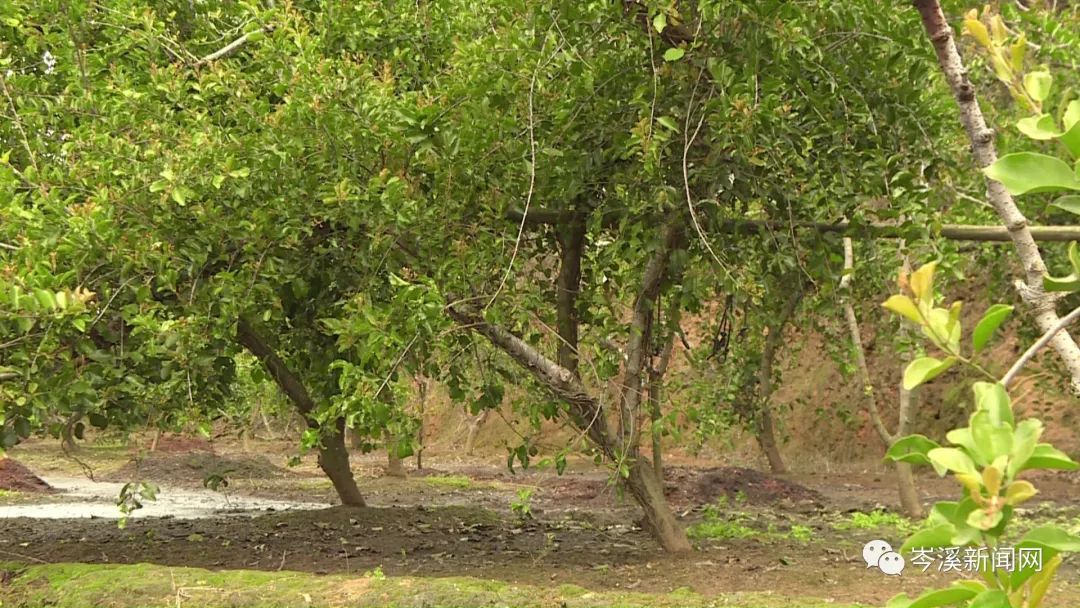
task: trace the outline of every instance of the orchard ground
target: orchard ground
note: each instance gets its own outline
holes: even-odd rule
[[[286,465],[295,448],[285,442],[205,442],[181,438],[163,440],[156,451],[133,460],[138,448],[89,442],[76,452],[96,480],[52,442],[29,442],[8,454],[57,486],[100,487],[110,492],[3,492],[0,500],[0,574],[0,606],[714,606],[762,607],[879,606],[897,592],[913,593],[963,576],[909,566],[901,577],[890,577],[862,562],[862,546],[873,538],[899,545],[916,524],[894,514],[894,484],[887,467],[875,463],[776,477],[719,462],[669,461],[666,476],[667,495],[692,535],[697,550],[688,556],[667,556],[636,523],[640,512],[609,485],[607,471],[584,460],[572,461],[562,477],[546,466],[512,473],[492,458],[463,458],[453,451],[426,451],[422,471],[411,460],[408,479],[384,477],[382,455],[353,455],[353,468],[371,506],[359,509],[336,506],[334,492],[309,455],[296,467]],[[1039,478],[1040,497],[1021,516],[1021,529],[1050,520],[1080,530],[1080,507],[1074,504],[1080,476],[1056,473]],[[121,481],[148,479],[161,484],[160,500],[135,513],[122,529],[113,517],[46,519],[92,503],[118,514],[108,502]],[[1077,566],[1068,561],[1057,581],[1052,606],[1076,606],[1080,601]],[[919,485],[927,502],[956,496],[952,481],[924,474]],[[160,513],[187,496],[213,506],[200,512]],[[215,491],[204,487],[204,480],[217,472],[229,483]]]

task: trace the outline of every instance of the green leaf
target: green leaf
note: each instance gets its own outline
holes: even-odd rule
[[[931,357],[921,357],[911,362],[904,371],[903,380],[903,387],[907,390],[911,390],[931,380],[946,371],[955,364],[957,358],[951,357],[941,360]]]
[[[33,292],[36,299],[43,309],[54,309],[58,307],[53,293],[43,289],[34,289]]]
[[[1062,118],[1063,126],[1066,131],[1070,131],[1075,126],[1080,123],[1080,100],[1072,100],[1067,106]]]
[[[1011,400],[1004,386],[997,382],[975,382],[972,387],[975,397],[975,404],[977,409],[987,411],[990,416],[991,425],[998,426],[1003,424],[1014,425],[1014,417],[1011,407]]]
[[[672,62],[677,61],[682,58],[685,54],[685,49],[674,47],[676,48],[671,48],[666,51],[663,56],[663,59],[668,62]]]
[[[1006,477],[1011,480],[1016,474],[1022,471],[1036,448],[1038,440],[1043,431],[1043,424],[1038,419],[1026,419],[1017,424],[1013,439],[1013,445],[1006,471]]]
[[[1046,71],[1033,71],[1025,74],[1023,81],[1024,87],[1030,97],[1039,102],[1046,100],[1048,96],[1052,86],[1053,79],[1050,73]]]
[[[920,530],[911,535],[903,545],[899,551],[903,554],[910,554],[913,548],[933,548],[950,546],[954,534],[956,530],[955,526],[950,523],[944,523],[936,526]]]
[[[1074,158],[1080,158],[1080,122],[1077,122],[1067,129],[1066,132],[1061,135],[1060,139]]]
[[[951,587],[953,588],[935,590],[929,591],[921,595],[908,606],[908,608],[935,608],[941,606],[946,606],[969,600],[976,596],[976,591],[962,587]]]
[[[1052,525],[1044,525],[1028,531],[1020,540],[1018,546],[1040,547],[1044,549],[1051,549],[1058,552],[1067,552],[1071,553],[1080,552],[1080,536],[1073,535],[1062,529]]]
[[[1065,195],[1055,200],[1051,205],[1077,215],[1080,215],[1080,195]]]
[[[1073,292],[1080,291],[1080,276],[1074,273],[1064,277],[1043,276],[1043,283],[1044,290],[1050,292]]]
[[[983,592],[976,596],[966,608],[1011,608],[1009,597],[1005,592],[997,589],[991,589]]]
[[[171,192],[171,197],[178,205],[182,206],[186,206],[186,195],[181,187],[176,187]]]
[[[667,25],[667,15],[665,11],[660,11],[653,19],[652,23],[655,30],[658,33],[663,31]]]
[[[930,465],[931,463],[927,455],[930,450],[940,447],[936,442],[922,435],[911,435],[894,442],[889,448],[885,456],[888,460],[917,464]]]
[[[979,353],[989,341],[993,334],[1008,317],[1014,309],[1012,306],[1000,304],[993,304],[986,312],[977,324],[973,331],[972,339],[973,349],[975,353]]]
[[[938,474],[943,475],[947,471],[976,474],[977,472],[973,461],[966,453],[957,448],[936,448],[928,451],[928,457]]]
[[[1011,195],[1020,195],[1028,193],[1049,192],[1063,190],[1080,190],[1080,181],[1071,167],[1063,161],[1055,157],[1031,152],[1020,152],[1005,155],[983,170],[986,176],[1002,183]]]
[[[677,132],[679,127],[672,117],[668,116],[662,116],[657,118],[657,122],[669,130]]]
[[[1017,122],[1017,127],[1023,134],[1032,139],[1039,140],[1051,140],[1059,137],[1064,134],[1058,130],[1053,117],[1047,113],[1042,115],[1027,117]]]
[[[1067,455],[1049,444],[1043,443],[1035,446],[1030,457],[1018,471],[1048,469],[1073,471],[1078,469],[1078,464]]]

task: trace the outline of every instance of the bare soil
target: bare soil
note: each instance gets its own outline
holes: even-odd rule
[[[577,460],[562,477],[549,470],[507,471],[504,466],[442,454],[424,454],[433,467],[411,472],[407,480],[378,477],[382,462],[379,455],[354,455],[354,469],[371,507],[359,509],[337,506],[328,481],[316,475],[312,456],[296,469],[280,467],[291,451],[282,443],[255,446],[256,457],[233,448],[168,454],[143,459],[137,473],[162,484],[195,485],[199,474],[241,466],[245,475],[231,478],[230,493],[327,503],[326,509],[198,519],[134,517],[122,530],[113,519],[40,520],[29,518],[0,519],[0,558],[28,562],[149,563],[222,569],[295,570],[321,574],[381,571],[390,576],[465,576],[541,585],[570,583],[594,590],[624,589],[663,593],[685,587],[706,595],[745,591],[769,591],[786,596],[878,604],[900,591],[917,593],[950,577],[934,572],[888,577],[862,563],[861,546],[878,537],[898,545],[907,533],[893,526],[857,530],[845,525],[851,512],[895,505],[893,479],[887,469],[806,474],[782,478],[740,467],[672,465],[665,474],[666,492],[686,526],[701,522],[706,504],[737,532],[733,536],[698,540],[695,552],[684,556],[667,556],[635,522],[641,512],[614,489],[605,470]],[[1068,525],[1077,525],[1076,475],[1048,475],[1039,480],[1043,502],[1031,511],[1033,516],[1052,517]],[[93,449],[81,452],[103,477],[120,480],[137,471],[116,458],[93,462]],[[55,470],[59,456],[53,445],[33,444],[17,448],[27,462],[48,462]],[[1066,565],[1057,597],[1080,604],[1076,568]],[[919,479],[926,499],[954,495],[952,482],[929,476]],[[528,503],[534,518],[521,518],[509,508],[513,501]]]
[[[0,490],[29,493],[47,493],[52,491],[51,487],[24,465],[13,459],[0,457]]]

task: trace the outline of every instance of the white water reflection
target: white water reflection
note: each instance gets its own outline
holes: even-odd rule
[[[143,508],[133,511],[128,519],[162,517],[171,517],[179,519],[197,519],[230,515],[254,515],[274,511],[314,509],[327,508],[328,504],[286,501],[253,497],[228,495],[206,489],[184,489],[162,486],[155,501],[143,501]],[[43,478],[60,493],[41,495],[42,503],[0,506],[0,519],[21,517],[47,519],[92,518],[118,519],[122,516],[115,502],[124,483],[96,482],[83,478]]]

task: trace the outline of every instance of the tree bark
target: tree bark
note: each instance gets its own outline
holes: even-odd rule
[[[406,478],[407,474],[402,460],[398,455],[397,448],[398,450],[397,442],[393,435],[387,431],[384,431],[384,442],[386,446],[388,461],[386,472],[387,476],[398,478]]]
[[[907,516],[913,519],[920,519],[925,515],[918,492],[911,464],[904,462],[895,462],[895,468],[897,476],[899,496],[902,509]],[[910,412],[913,406],[913,402],[916,398],[915,391],[908,391],[901,384],[900,389],[900,396],[897,438],[907,436],[911,416]]]
[[[620,430],[619,437],[623,438],[621,447],[625,457],[633,457],[637,455],[640,430],[638,419],[639,409],[642,396],[643,372],[652,336],[654,311],[663,283],[668,276],[671,254],[685,244],[685,224],[670,220],[664,228],[661,247],[648,262],[643,274],[642,285],[635,301],[626,351],[626,359],[621,386],[620,405]]]
[[[774,474],[785,474],[789,471],[780,452],[776,435],[774,418],[771,399],[773,391],[772,375],[775,359],[782,345],[784,331],[803,296],[803,288],[799,286],[791,292],[775,322],[768,325],[769,331],[764,344],[758,383],[760,393],[757,400],[759,404],[757,410],[759,443]]]
[[[352,474],[344,439],[345,422],[343,418],[337,419],[331,429],[320,429],[319,424],[310,417],[315,405],[302,381],[285,363],[246,319],[240,318],[237,322],[236,340],[261,362],[282,391],[287,396],[304,419],[309,428],[323,431],[319,448],[319,466],[331,480],[343,505],[365,506],[365,502]]]
[[[663,378],[670,363],[675,335],[674,331],[667,336],[657,364],[649,370],[649,394],[652,450],[651,459],[656,477],[662,483],[664,478],[663,471],[662,444],[662,400]]]
[[[580,290],[581,261],[585,244],[585,215],[579,211],[574,211],[565,224],[557,226],[557,237],[560,249],[560,265],[556,285],[556,310],[557,320],[556,327],[558,334],[557,362],[575,375],[579,374],[578,367],[579,326],[576,308],[577,296]]]
[[[966,131],[977,167],[982,169],[997,161],[994,133],[987,125],[977,101],[974,87],[969,80],[954,40],[954,35],[938,0],[915,0],[914,4],[920,14],[923,25],[935,50],[940,68],[959,106],[960,119]],[[1000,182],[987,178],[987,198],[1006,228],[1025,271],[1025,279],[1016,283],[1023,300],[1031,309],[1040,331],[1047,332],[1059,322],[1053,295],[1043,291],[1042,280],[1046,273],[1046,267],[1027,221],[1011,196]],[[1080,348],[1068,332],[1062,331],[1057,333],[1051,343],[1071,375],[1071,386],[1074,394],[1080,395]]]

